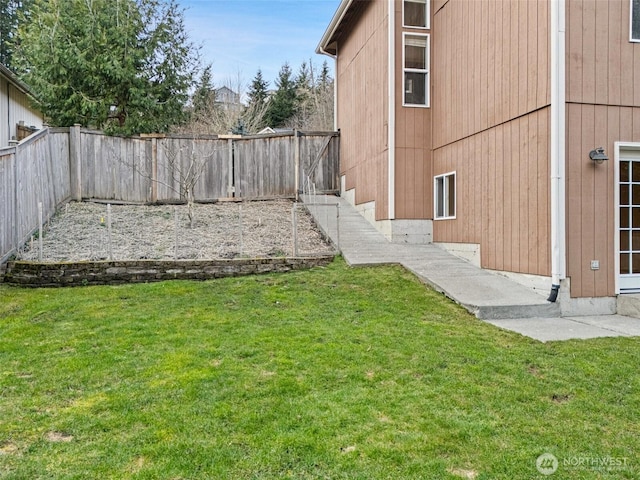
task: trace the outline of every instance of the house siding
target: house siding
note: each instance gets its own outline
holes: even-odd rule
[[[547,1],[514,2],[509,0],[492,1],[450,0],[434,10],[432,35],[433,121],[433,176],[456,170],[457,192],[456,219],[434,222],[434,242],[480,244],[482,268],[550,276],[550,184],[549,175],[550,135],[550,52],[549,40],[550,10]]]
[[[17,138],[16,125],[22,120],[26,126],[34,126],[38,129],[43,128],[43,120],[41,114],[31,107],[29,99],[26,94],[19,90],[5,77],[0,74],[0,147],[7,146],[11,139]]]
[[[403,100],[404,81],[403,74],[403,33],[420,34],[429,34],[430,30],[409,28],[403,27],[402,2],[397,0],[394,4],[395,10],[395,106],[396,125],[395,134],[395,219],[431,219],[433,215],[432,171],[431,136],[431,108],[413,107],[403,107]]]
[[[353,24],[348,26],[348,35],[338,41],[338,53],[336,65],[337,87],[337,121],[342,137],[350,140],[341,143],[341,175],[345,176],[346,190],[355,189],[355,198],[356,204],[375,201],[376,209],[376,220],[389,219],[388,198],[388,48],[388,19],[387,0],[377,0],[370,2],[357,2],[356,8],[362,9]]]
[[[615,213],[614,141],[640,142],[640,44],[629,42],[629,1],[567,0],[567,70],[566,110],[567,114],[566,148],[567,196],[567,275],[571,280],[571,297],[611,296],[615,294]],[[603,146],[610,159],[600,166],[589,159],[589,150]],[[590,270],[591,260],[600,260],[600,270]]]

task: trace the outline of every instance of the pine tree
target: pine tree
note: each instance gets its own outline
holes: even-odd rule
[[[12,58],[15,47],[16,37],[19,23],[21,19],[27,18],[30,5],[33,3],[33,0],[0,0],[0,63],[12,69]]]
[[[189,40],[183,21],[183,11],[174,0],[95,0],[89,1],[67,0],[34,0],[30,12],[31,20],[20,25],[18,31],[19,48],[14,51],[14,60],[22,79],[31,86],[40,102],[40,107],[53,126],[68,126],[76,123],[117,133],[164,132],[185,118],[184,109],[198,64],[198,51]]]
[[[248,94],[248,104],[251,105],[256,104],[260,104],[264,103],[267,99],[268,95],[268,82],[263,79],[262,71],[259,68],[256,75],[252,81]]]
[[[281,68],[276,82],[277,90],[270,101],[266,114],[266,121],[270,127],[280,127],[285,126],[290,119],[296,114],[296,84],[292,76],[291,68],[287,62]]]
[[[192,105],[193,113],[197,115],[208,110],[215,102],[216,93],[213,84],[211,71],[213,67],[209,64],[204,68],[197,86],[192,98]]]

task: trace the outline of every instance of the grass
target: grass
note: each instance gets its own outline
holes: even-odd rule
[[[640,338],[615,338],[543,344],[480,322],[398,267],[350,269],[338,260],[326,268],[290,274],[236,278],[204,282],[170,282],[127,286],[29,290],[0,285],[0,479],[265,479],[269,478],[384,479],[559,479],[638,478],[640,442]],[[558,472],[546,478],[536,471],[536,458],[547,451],[559,459]]]

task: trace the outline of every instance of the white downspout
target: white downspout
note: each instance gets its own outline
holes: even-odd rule
[[[389,25],[388,32],[388,84],[389,88],[388,95],[388,173],[388,212],[389,220],[395,219],[395,9],[394,0],[388,0],[389,13],[388,18]]]
[[[565,39],[566,29],[565,0],[552,0],[551,5],[551,105],[550,145],[551,155],[550,165],[551,169],[551,259],[552,290],[548,300],[552,302],[556,301],[561,280],[566,279],[566,213],[565,174],[566,107],[565,100]]]

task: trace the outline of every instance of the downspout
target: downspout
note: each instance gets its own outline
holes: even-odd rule
[[[551,23],[551,107],[550,144],[551,156],[550,162],[551,172],[551,266],[552,286],[548,301],[555,302],[559,292],[561,280],[566,279],[566,222],[565,165],[566,108],[565,103],[565,37],[566,31],[565,0],[554,0],[550,3],[551,9],[550,15]]]
[[[388,6],[389,10],[388,19],[389,24],[388,33],[388,85],[389,89],[388,94],[388,150],[388,214],[389,220],[395,219],[395,89],[395,4],[394,0],[388,0]]]

